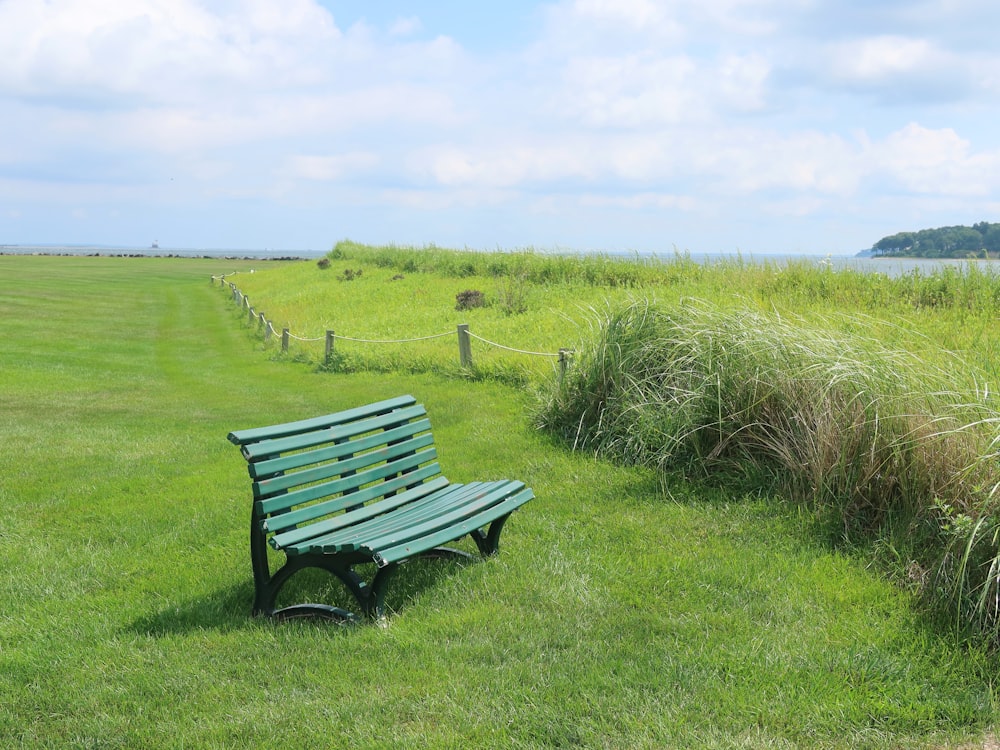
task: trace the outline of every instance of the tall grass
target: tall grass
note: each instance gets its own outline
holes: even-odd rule
[[[562,284],[580,284],[608,288],[632,288],[646,284],[699,277],[704,273],[705,267],[691,259],[689,255],[675,252],[665,259],[655,256],[614,256],[606,254],[581,255],[538,252],[532,249],[504,252],[442,249],[435,246],[420,248],[394,246],[372,247],[345,240],[336,244],[328,256],[331,260],[356,260],[405,273],[424,273],[453,278],[482,277],[498,279],[518,278],[535,285]]]
[[[327,257],[333,260],[348,260],[406,273],[422,273],[454,278],[482,277],[500,279],[519,278],[533,285],[580,284],[611,289],[697,287],[720,293],[739,288],[741,295],[767,303],[778,302],[809,306],[821,305],[873,311],[895,308],[950,310],[959,309],[983,313],[1000,311],[1000,275],[993,266],[971,261],[961,266],[944,265],[928,271],[919,269],[897,276],[860,271],[852,268],[836,268],[826,260],[725,257],[698,263],[688,253],[677,251],[656,255],[583,255],[540,252],[530,249],[506,252],[455,250],[433,247],[369,246],[346,240],[337,243]]]
[[[996,413],[975,390],[962,389],[954,374],[909,353],[887,349],[876,341],[749,310],[723,311],[707,304],[691,303],[669,308],[639,303],[607,313],[595,328],[595,340],[564,381],[554,384],[538,414],[538,423],[581,449],[633,463],[712,476],[742,486],[772,489],[810,509],[840,537],[853,541],[879,539],[906,554],[926,583],[927,600],[947,600],[954,607],[962,630],[991,630],[996,622],[998,526],[992,515],[996,506],[993,489],[1000,479],[991,442]]]

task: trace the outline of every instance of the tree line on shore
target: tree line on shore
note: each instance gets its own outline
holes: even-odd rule
[[[953,226],[901,232],[882,238],[872,246],[873,254],[878,257],[966,258],[1000,258],[1000,223],[991,223],[983,221],[970,226]]]

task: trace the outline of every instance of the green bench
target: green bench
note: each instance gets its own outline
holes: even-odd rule
[[[341,608],[320,604],[298,604],[276,609],[277,594],[294,574],[306,568],[319,568],[336,576],[354,596],[364,616],[383,618],[386,583],[400,564],[415,556],[470,555],[442,546],[469,535],[484,557],[497,552],[500,533],[510,514],[534,496],[522,482],[506,480],[453,485],[441,473],[426,411],[412,396],[403,396],[320,417],[267,427],[230,432],[228,439],[239,447],[248,464],[253,494],[250,549],[255,589],[253,613],[281,618],[313,616],[356,621],[357,615]],[[283,563],[272,573],[267,546],[284,553]],[[376,570],[369,584],[354,568],[372,562]]]

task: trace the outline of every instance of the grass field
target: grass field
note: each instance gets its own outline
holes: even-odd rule
[[[0,508],[0,565],[0,740],[8,747],[253,747],[286,744],[308,747],[973,747],[996,723],[995,658],[957,643],[917,614],[914,598],[856,556],[818,541],[810,521],[767,495],[746,495],[572,453],[531,427],[532,392],[505,382],[532,383],[532,365],[515,378],[458,379],[445,363],[426,372],[395,373],[390,361],[363,372],[322,373],[310,357],[272,355],[209,275],[251,268],[249,263],[178,259],[2,257],[0,379]],[[479,564],[409,564],[391,589],[389,626],[342,629],[319,623],[270,624],[248,617],[252,588],[248,553],[249,487],[243,460],[224,437],[230,430],[304,417],[410,392],[428,406],[445,470],[455,481],[508,476],[526,480],[538,497],[507,524],[500,557]],[[279,325],[340,327],[300,275],[327,273],[320,283],[358,290],[377,272],[344,283],[312,263],[258,267],[249,296],[260,299],[271,279],[279,297],[301,287],[300,300],[269,300]],[[561,343],[575,329],[554,314],[531,321],[528,313],[506,317],[494,307],[478,311],[483,335],[528,349]],[[384,320],[347,335],[417,333],[412,317],[383,291]],[[302,593],[346,604],[346,597],[321,579],[302,583]],[[408,296],[448,285],[450,304],[466,284],[426,277]],[[377,304],[368,293],[354,295],[356,311]],[[597,291],[581,304],[604,304]]]
[[[499,253],[461,252],[434,249],[374,248],[341,241],[331,253],[327,269],[310,262],[283,264],[264,274],[243,273],[229,278],[279,330],[286,325],[294,336],[320,340],[330,328],[339,336],[371,340],[402,339],[452,332],[460,322],[488,340],[518,349],[552,354],[563,348],[578,348],[590,339],[594,324],[610,310],[639,299],[672,305],[692,298],[719,306],[793,316],[869,337],[931,359],[946,355],[942,365],[964,370],[956,374],[1000,381],[1000,329],[993,324],[1000,311],[1000,275],[990,267],[947,268],[936,274],[913,273],[897,278],[848,270],[835,271],[819,262],[752,262],[737,258],[702,265],[682,255],[660,259],[553,256],[530,252]],[[356,344],[347,340],[338,343],[339,365],[345,370],[456,372],[457,346],[453,338],[393,346]],[[525,382],[547,376],[555,370],[552,358],[524,357],[474,341],[474,361],[481,374]],[[483,292],[487,305],[466,311],[455,310],[457,296],[469,289]],[[323,343],[293,341],[292,352],[302,358],[323,359]]]

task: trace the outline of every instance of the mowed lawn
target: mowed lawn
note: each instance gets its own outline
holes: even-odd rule
[[[209,275],[262,265],[222,260],[0,256],[0,648],[0,744],[5,747],[596,747],[976,747],[998,716],[992,690],[996,661],[958,646],[914,612],[911,598],[852,556],[829,548],[773,497],[745,497],[571,454],[530,427],[531,396],[522,389],[433,375],[333,375],[265,350],[248,335],[243,316]],[[470,564],[422,562],[404,566],[388,593],[393,612],[386,626],[339,627],[320,622],[274,624],[249,617],[252,588],[248,550],[249,478],[228,431],[315,415],[408,392],[428,406],[445,472],[455,481],[512,477],[529,483],[538,497],[514,515],[504,532],[499,558]],[[315,577],[292,593],[348,603],[337,588]]]

